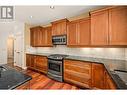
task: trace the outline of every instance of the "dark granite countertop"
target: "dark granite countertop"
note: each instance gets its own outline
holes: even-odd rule
[[[0,89],[14,89],[19,86],[31,80],[32,78],[32,77],[22,73],[22,72],[17,71],[11,67],[6,64],[7,65],[0,65],[0,66],[4,67],[3,70],[1,68],[0,73]]]
[[[34,53],[27,52],[26,54],[37,55],[43,56],[47,57],[48,56],[52,54],[50,53],[36,53],[32,52]]]
[[[112,79],[113,79],[116,84],[118,89],[127,89],[127,71],[126,73],[127,69],[127,61],[125,60],[108,59],[101,58],[87,57],[77,56],[67,55],[69,56],[64,59],[67,59],[72,60],[83,61],[87,61],[92,63],[93,61],[93,63],[104,64],[105,67],[107,71],[110,75]],[[52,54],[48,53],[28,53],[26,54],[31,54],[45,56],[47,57],[48,56]],[[119,72],[121,73],[117,72],[117,70],[124,71],[126,72]]]

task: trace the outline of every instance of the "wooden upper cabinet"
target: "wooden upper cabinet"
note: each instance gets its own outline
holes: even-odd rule
[[[39,26],[37,27],[31,28],[30,31],[30,40],[31,46],[36,47],[50,46],[52,46],[52,35],[51,37],[52,33],[51,27],[46,27],[44,28]]]
[[[68,23],[67,28],[67,39],[68,37],[67,41],[68,39],[67,44],[69,46],[83,46],[90,45],[90,19],[88,18],[84,18],[86,19],[82,19],[74,21]]]
[[[109,38],[110,42],[110,45],[127,45],[127,7],[115,7],[110,9],[109,10],[109,32],[110,40]]]
[[[43,32],[43,28],[39,26],[35,27],[34,27],[30,29],[30,41],[31,39],[30,43],[31,41],[31,46],[36,47],[37,46],[41,46],[43,42],[43,36],[42,38]]]
[[[68,20],[67,19],[63,19],[58,21],[52,22],[52,36],[61,35],[66,35],[67,28],[67,24]]]
[[[78,34],[78,45],[82,46],[89,45],[90,45],[90,18],[87,18],[79,20],[78,25],[78,30],[77,28],[78,32],[77,30]]]
[[[44,46],[52,46],[52,28],[50,27],[45,27],[44,30]]]
[[[69,22],[67,26],[67,45],[69,46],[73,46],[77,45],[77,22]]]
[[[101,64],[96,63],[92,63],[92,88],[95,89],[104,89],[104,66]]]
[[[108,10],[103,10],[101,11],[96,11],[98,12],[94,11],[96,12],[91,12],[91,45],[108,45],[108,29],[109,25],[108,16],[109,18],[108,12],[109,14]]]

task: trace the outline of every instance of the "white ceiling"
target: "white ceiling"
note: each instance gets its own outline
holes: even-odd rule
[[[98,7],[96,6],[55,6],[55,8],[53,9],[50,8],[50,6],[15,6],[15,20],[21,21],[27,23],[31,25],[41,25],[39,24],[43,25],[48,24],[53,21],[60,19],[62,19],[66,17],[68,18],[71,17],[76,16],[83,13],[88,12],[93,9]],[[32,16],[32,18],[29,17]]]

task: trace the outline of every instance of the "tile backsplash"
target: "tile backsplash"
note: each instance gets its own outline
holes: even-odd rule
[[[32,51],[39,53],[45,53],[60,54],[65,54],[79,56],[92,57],[101,58],[116,59],[126,60],[125,59],[127,60],[127,48],[70,48],[66,46],[62,45],[58,46],[50,47],[42,47],[27,49],[27,52],[29,49],[29,52],[34,52]]]
[[[125,58],[127,61],[127,47],[125,50]]]

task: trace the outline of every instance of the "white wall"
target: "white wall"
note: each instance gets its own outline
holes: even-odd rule
[[[6,64],[7,62],[7,40],[10,35],[14,35],[14,36],[18,34],[24,35],[24,23],[22,22],[13,21],[11,22],[0,22],[0,64]],[[22,43],[21,43],[21,44],[25,45]]]
[[[120,59],[125,60],[125,48],[69,48],[65,46],[59,46],[55,47],[51,48],[53,47],[36,48],[37,50],[37,52],[42,53],[51,53],[55,54],[53,53],[60,54],[66,54],[79,56],[94,57],[101,58],[116,59]],[[127,54],[127,49],[126,52]]]

